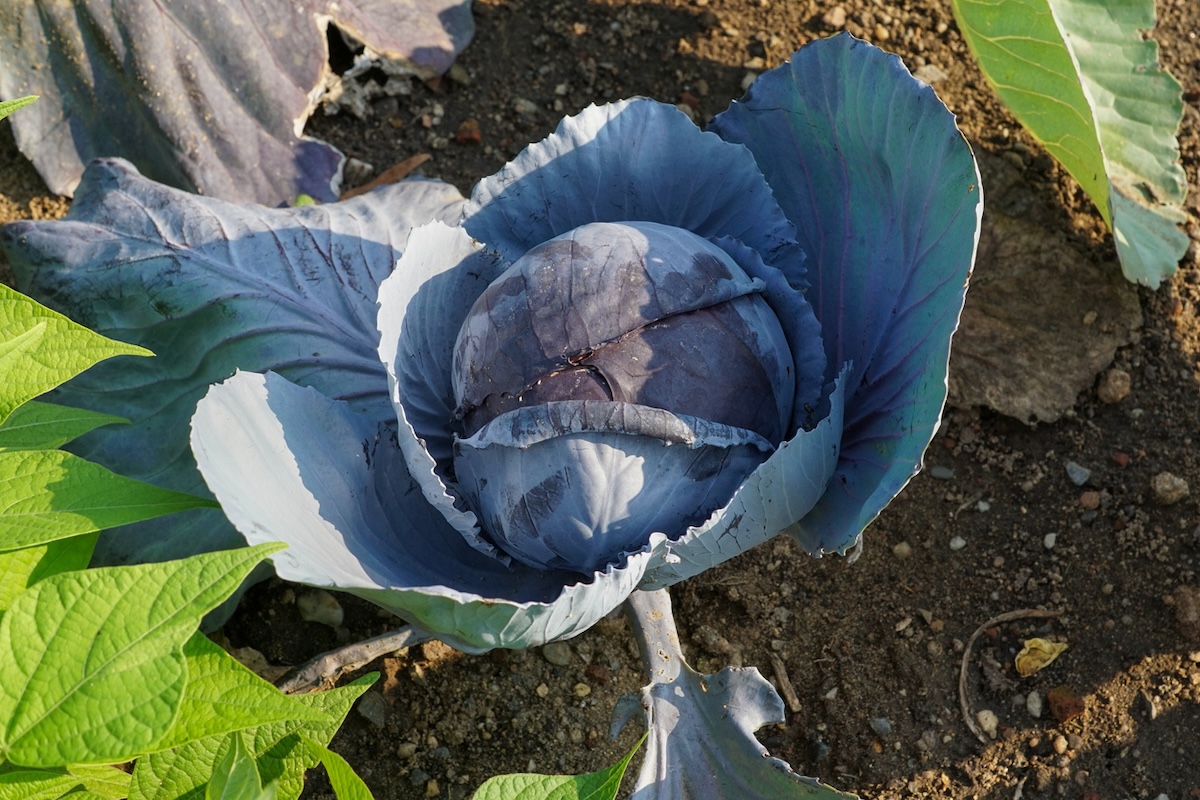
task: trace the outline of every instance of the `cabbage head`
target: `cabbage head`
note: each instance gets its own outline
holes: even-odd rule
[[[665,588],[785,532],[814,555],[851,550],[865,528],[919,468],[945,401],[948,356],[975,253],[982,200],[974,158],[945,107],[892,56],[845,35],[807,45],[701,130],[675,107],[640,98],[584,109],[462,198],[439,181],[410,181],[345,202],[300,209],[251,209],[157,187],[117,160],[91,166],[67,222],[9,225],[2,242],[23,289],[106,333],[154,348],[168,371],[89,374],[74,390],[133,420],[131,429],[84,441],[85,454],[126,473],[189,491],[207,486],[244,540],[289,543],[273,560],[281,578],[361,595],[464,651],[527,647],[578,635],[637,590]],[[110,561],[179,555],[190,547],[213,547],[218,524],[208,518],[184,530],[101,541]]]

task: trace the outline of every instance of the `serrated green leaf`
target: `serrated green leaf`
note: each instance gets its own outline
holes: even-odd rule
[[[4,421],[17,407],[62,383],[98,362],[117,355],[153,355],[150,351],[140,347],[115,341],[95,333],[0,283],[0,422]]]
[[[353,703],[377,678],[377,674],[371,674],[343,687],[320,693],[294,696],[295,701],[311,710],[328,714],[326,721],[306,721],[292,720],[268,723],[244,730],[262,780],[278,784],[277,797],[283,800],[296,800],[303,789],[303,772],[318,763],[302,742],[301,735],[326,745],[340,726]],[[155,753],[139,759],[135,766],[129,794],[130,800],[201,800],[225,737],[217,736],[191,742],[181,747]]]
[[[629,762],[646,739],[645,734],[617,764],[585,775],[573,776],[528,774],[515,774],[496,776],[484,782],[473,796],[473,800],[614,800]]]
[[[248,749],[240,732],[236,732],[227,736],[205,791],[205,800],[272,800],[276,795],[276,783],[264,788],[254,759]]]
[[[269,722],[290,720],[329,721],[330,715],[300,702],[259,677],[202,634],[196,632],[183,648],[187,661],[188,679],[176,723],[165,737],[156,744],[156,749],[171,749],[190,741],[255,727]]]
[[[36,798],[57,798],[74,789],[70,795],[72,799],[91,796],[111,800],[118,800],[127,796],[131,775],[115,767],[100,765],[95,766],[81,765],[44,769],[21,767],[4,763],[0,768],[0,800],[32,800]]]
[[[41,545],[7,552],[0,552],[0,614],[4,611],[20,593],[38,581],[55,574],[87,568],[99,534],[86,534]]]
[[[5,118],[18,109],[32,103],[38,99],[38,95],[30,95],[7,101],[0,101],[0,119]]]
[[[1155,27],[1153,0],[952,0],[960,29],[992,86],[1011,111],[1084,188],[1112,230],[1126,279],[1154,288],[1173,273],[1189,242],[1176,225],[1184,219],[1181,207],[1187,188],[1176,136],[1183,114],[1180,84],[1158,65],[1156,42],[1140,33]]]
[[[325,768],[327,775],[338,800],[373,800],[373,796],[366,784],[345,759],[325,746],[305,737],[300,737],[313,756],[319,760]]]
[[[128,422],[121,417],[39,401],[29,401],[17,408],[0,426],[0,450],[44,450],[55,449],[90,431],[102,426]]]
[[[112,763],[127,760],[152,748],[171,728],[181,702],[187,675],[183,647],[205,614],[226,599],[258,563],[281,546],[266,546],[204,554],[180,561],[64,573],[46,578],[18,596],[0,620],[0,759],[27,766],[57,766],[69,763]]]
[[[213,501],[157,487],[115,474],[101,466],[64,451],[0,451],[0,552],[43,543],[190,509],[218,507]]]

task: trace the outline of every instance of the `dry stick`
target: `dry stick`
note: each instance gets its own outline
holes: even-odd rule
[[[769,656],[780,692],[786,701],[790,710],[795,714],[802,710],[802,704],[791,683],[783,660],[772,652]]]
[[[973,719],[971,714],[966,692],[967,672],[972,647],[978,636],[987,629],[996,625],[1021,619],[1034,618],[1047,618],[1061,616],[1063,612],[1038,609],[1020,609],[999,615],[987,621],[978,627],[969,639],[965,647],[961,664],[958,688],[961,712],[966,725],[981,743],[987,744],[989,740]]]
[[[365,184],[342,192],[339,199],[344,200],[360,195],[384,185],[400,181],[431,158],[430,154],[422,153],[411,157],[389,168],[372,180]]]
[[[306,693],[331,686],[344,674],[364,666],[379,657],[405,649],[433,638],[429,633],[407,625],[384,634],[318,655],[293,670],[285,680],[277,685],[280,690],[288,694]]]

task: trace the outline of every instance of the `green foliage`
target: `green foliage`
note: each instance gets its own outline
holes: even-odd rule
[[[8,101],[0,101],[0,119],[4,118],[18,109],[22,107],[30,104],[39,98],[35,95],[31,95]]]
[[[73,800],[134,798],[298,798],[304,770],[326,760],[350,799],[371,796],[345,763],[325,749],[354,701],[375,677],[323,694],[289,698],[196,631],[202,616],[225,600],[253,568],[282,545],[270,544],[154,564],[86,569],[100,529],[215,503],[124,478],[56,448],[101,425],[124,421],[119,418],[30,400],[102,360],[117,355],[150,355],[147,351],[100,336],[0,285],[0,800],[69,797]],[[133,775],[112,765],[136,759]]]
[[[515,774],[496,776],[483,783],[473,796],[473,800],[614,800],[629,762],[646,739],[645,734],[616,765],[595,772],[577,776],[526,774]]]
[[[1153,0],[952,0],[959,27],[992,86],[1011,111],[1084,188],[1112,230],[1122,267],[1127,279],[1155,288],[1173,273],[1189,242],[1176,225],[1185,220],[1181,207],[1187,188],[1176,137],[1183,111],[1180,84],[1157,64],[1157,44],[1140,32],[1155,27]]]

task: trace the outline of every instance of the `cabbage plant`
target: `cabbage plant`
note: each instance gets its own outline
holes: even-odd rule
[[[785,532],[812,554],[844,553],[917,470],[938,423],[945,396],[950,337],[957,326],[979,233],[982,188],[971,153],[946,108],[896,58],[846,35],[804,46],[789,63],[764,74],[703,132],[673,107],[643,98],[588,108],[478,185],[468,201],[448,204],[443,191],[392,189],[405,208],[385,209],[365,198],[318,208],[260,212],[147,188],[113,163],[96,167],[95,185],[109,187],[112,207],[88,201],[91,215],[126,238],[116,248],[82,227],[60,237],[34,224],[6,232],[4,244],[20,281],[68,305],[83,289],[117,301],[149,291],[155,310],[142,309],[87,322],[155,340],[158,353],[186,339],[188,358],[159,391],[149,379],[102,378],[150,421],[163,409],[190,408],[202,390],[195,379],[225,364],[243,369],[202,396],[191,422],[191,448],[202,477],[239,533],[251,543],[282,540],[290,546],[272,558],[279,576],[357,594],[466,652],[523,648],[575,636],[624,603],[632,617],[653,681],[617,721],[642,714],[650,729],[635,797],[785,797],[834,794],[766,755],[752,734],[761,725],[782,720],[782,701],[755,669],[694,674],[683,661],[665,589]],[[150,448],[105,441],[95,449],[121,459],[144,458],[148,448],[162,453],[158,471],[180,484],[187,467],[167,443],[173,432],[151,422],[134,433]],[[413,225],[402,248],[379,242],[388,214],[433,221]],[[187,217],[162,211],[177,200],[197,210]],[[379,251],[400,251],[393,270]]]

